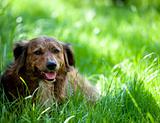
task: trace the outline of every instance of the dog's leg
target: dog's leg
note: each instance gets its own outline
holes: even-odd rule
[[[92,85],[87,78],[86,78],[80,74],[79,73],[77,69],[73,68],[68,74],[68,81],[72,83],[71,84],[75,92],[77,89],[81,89],[79,90],[82,91],[89,100],[94,102],[95,101],[100,97],[100,93],[97,88]]]

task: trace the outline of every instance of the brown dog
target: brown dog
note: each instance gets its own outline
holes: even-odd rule
[[[74,67],[75,63],[74,56],[70,45],[63,43],[52,38],[46,37],[39,37],[28,41],[20,42],[15,45],[14,51],[14,61],[12,65],[8,68],[2,76],[1,82],[3,85],[5,93],[10,101],[22,96],[24,97],[30,95],[35,96],[39,99],[41,104],[51,104],[55,101],[60,102],[68,96],[67,92],[74,92],[78,88],[90,99],[93,101],[97,99],[99,95],[97,90],[88,82],[88,80],[81,76]],[[70,84],[70,90],[68,87]]]

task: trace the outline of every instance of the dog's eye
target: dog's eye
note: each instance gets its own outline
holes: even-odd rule
[[[56,54],[60,52],[60,49],[56,48],[52,48],[51,50],[53,54],[54,52]]]
[[[38,50],[33,53],[36,55],[42,55],[44,53],[40,50]]]

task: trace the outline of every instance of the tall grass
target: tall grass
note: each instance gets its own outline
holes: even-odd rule
[[[37,104],[31,103],[31,98],[23,99],[18,102],[8,102],[5,97],[2,91],[0,105],[0,123],[19,122],[44,122],[48,123],[57,122],[83,122],[88,123],[93,122],[97,123],[126,122],[152,122],[150,123],[160,122],[160,110],[159,61],[159,49],[160,45],[159,41],[160,37],[159,33],[160,21],[159,14],[156,9],[151,9],[143,11],[139,11],[132,7],[116,7],[107,5],[105,1],[100,3],[87,1],[78,3],[71,0],[67,2],[63,0],[57,1],[46,0],[38,1],[37,0],[29,1],[25,0],[21,1],[16,0],[10,1],[1,0],[0,15],[1,15],[0,24],[0,45],[1,47],[0,58],[1,71],[4,71],[7,64],[12,58],[12,48],[15,41],[24,39],[25,38],[32,38],[41,35],[45,35],[54,36],[63,41],[72,43],[75,53],[76,65],[80,72],[86,75],[93,83],[95,85],[100,88],[102,95],[101,99],[94,104],[92,104],[85,99],[81,93],[78,93],[74,96],[72,96],[61,105],[53,104],[52,106],[45,109]]]
[[[12,54],[9,52],[11,52],[13,47],[12,45],[14,40],[18,40],[18,39],[23,37],[23,33],[24,31],[22,26],[22,22],[21,18],[14,15],[13,15],[12,11],[12,7],[11,6],[13,1],[7,0],[0,0],[0,18],[1,16],[0,23],[0,47],[1,45],[0,54],[0,70],[3,70],[6,65],[12,57]]]

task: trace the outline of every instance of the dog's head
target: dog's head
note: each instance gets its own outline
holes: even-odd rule
[[[50,81],[56,80],[55,79],[56,77],[58,72],[63,71],[68,72],[73,65],[74,67],[75,63],[73,53],[70,45],[68,44],[63,43],[52,38],[46,37],[38,37],[40,38],[35,38],[29,41],[20,42],[15,45],[14,52],[15,63],[17,63],[17,67],[16,70],[18,74],[21,70],[22,72],[22,68],[25,69],[26,72],[29,72],[36,77]]]

